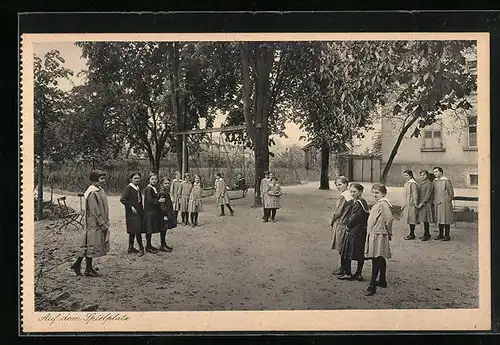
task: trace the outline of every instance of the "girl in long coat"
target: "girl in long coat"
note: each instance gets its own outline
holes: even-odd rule
[[[347,178],[342,175],[335,180],[335,184],[338,190],[341,194],[336,203],[330,225],[332,233],[331,248],[340,252],[341,247],[344,239],[346,228],[345,223],[345,219],[348,209],[348,201],[352,200],[351,194],[348,189],[349,182]],[[345,273],[342,266],[335,271],[334,270],[334,274],[341,275]]]
[[[139,185],[142,175],[138,172],[137,172],[130,175],[130,182],[125,189],[119,201],[125,206],[125,215],[126,227],[129,238],[129,242],[128,253],[139,253],[140,256],[144,255],[144,249],[142,241],[142,233],[144,212],[143,208],[142,195]],[[134,240],[136,240],[139,246],[139,251],[134,246]]]
[[[158,188],[158,176],[154,173],[149,175],[148,181],[149,183],[145,189],[144,194],[144,230],[146,234],[147,245],[146,246],[146,252],[153,253],[157,253],[158,249],[151,244],[152,234],[159,233],[162,227],[161,220],[162,211],[159,203],[165,202],[165,198],[160,198]]]
[[[409,235],[405,237],[405,240],[415,240],[415,225],[419,223],[418,220],[418,211],[417,207],[418,203],[418,185],[414,178],[413,172],[410,170],[405,170],[403,175],[406,180],[404,185],[405,195],[405,204],[403,207],[403,215],[402,219],[405,223],[409,224],[410,230]]]
[[[180,210],[180,187],[182,182],[181,175],[179,171],[175,171],[175,177],[172,181],[170,188],[170,194],[172,202],[174,215],[176,223],[177,223],[179,210]]]
[[[225,214],[224,206],[226,206],[229,210],[232,217],[234,214],[234,210],[232,209],[227,191],[228,191],[228,188],[225,182],[221,173],[218,173],[214,176],[216,176],[215,184],[214,189],[215,187],[215,196],[217,203],[218,207],[219,205],[221,210],[220,216],[224,216]]]
[[[433,182],[434,186],[434,200],[436,216],[436,222],[438,223],[439,231],[439,235],[435,238],[445,241],[450,241],[450,226],[454,221],[454,215],[452,201],[454,197],[454,190],[451,181],[443,175],[443,169],[437,166],[433,171],[436,178]],[[443,229],[444,231],[444,237],[443,234]]]
[[[189,173],[186,173],[184,179],[181,184],[179,194],[180,192],[180,208],[182,223],[184,225],[188,225],[189,221],[189,198],[191,193],[192,185]]]
[[[270,216],[272,222],[275,222],[275,218],[277,209],[281,208],[280,198],[282,194],[281,188],[277,181],[277,178],[273,175],[268,185],[266,193],[265,205],[265,209],[267,210],[265,217],[264,222],[267,222]]]
[[[362,197],[364,187],[358,183],[351,183],[349,190],[353,199],[349,203],[349,210],[347,211],[345,225],[346,223],[346,232],[342,246],[340,250],[342,261],[342,266],[344,270],[344,274],[338,278],[344,280],[355,280],[362,281],[362,271],[364,263],[364,258],[368,214],[369,216],[368,206],[366,202]],[[357,269],[354,275],[351,274],[351,260],[357,261]]]
[[[383,287],[387,287],[386,272],[386,259],[391,258],[391,251],[389,242],[392,238],[392,229],[393,217],[390,202],[386,199],[387,190],[385,186],[380,184],[375,184],[372,188],[372,192],[373,196],[376,201],[371,210],[367,222],[367,236],[365,246],[365,257],[372,260],[372,274],[369,286],[366,291],[365,295],[369,296],[375,294],[377,286]],[[380,280],[376,280],[380,273]]]
[[[426,170],[422,170],[420,173],[422,181],[419,187],[419,204],[417,205],[418,211],[418,216],[419,222],[422,222],[424,227],[424,234],[421,239],[423,241],[427,241],[431,238],[430,231],[430,225],[434,220],[432,205],[433,200],[434,188],[433,181],[435,177]]]
[[[266,219],[266,215],[267,213],[265,205],[266,193],[268,185],[270,181],[270,176],[269,171],[266,170],[264,173],[264,178],[261,180],[260,189],[261,202],[263,206],[263,215],[262,220],[264,220]]]
[[[164,199],[165,201],[160,203],[161,214],[160,221],[161,225],[160,236],[160,240],[161,244],[159,250],[163,252],[170,252],[174,249],[167,244],[167,231],[176,227],[177,227],[177,220],[174,215],[172,200],[171,196],[169,192],[171,184],[169,177],[163,177],[161,183],[161,187],[159,193],[160,199]]]
[[[90,180],[91,184],[84,194],[85,202],[85,232],[80,254],[76,260],[70,267],[77,275],[81,275],[81,264],[84,257],[86,260],[85,276],[95,277],[101,275],[92,267],[92,259],[104,256],[110,251],[109,232],[109,210],[107,196],[101,186],[105,181],[106,173],[97,170],[90,173]]]
[[[202,190],[201,179],[199,175],[195,175],[194,182],[191,191],[189,199],[189,209],[192,227],[198,226],[198,216],[199,212],[202,212]]]

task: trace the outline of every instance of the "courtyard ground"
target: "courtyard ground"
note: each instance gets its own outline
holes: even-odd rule
[[[127,254],[127,235],[125,230],[123,206],[119,202],[119,196],[109,196],[111,241],[111,253],[95,261],[103,277],[76,277],[69,267],[82,239],[82,230],[55,231],[56,222],[48,220],[36,222],[36,262],[42,262],[45,270],[51,269],[42,275],[37,286],[37,303],[42,310],[76,310],[82,307],[104,311],[172,311],[344,309],[437,308],[478,308],[478,272],[477,223],[459,223],[451,228],[451,242],[431,241],[427,242],[402,240],[408,229],[399,221],[395,221],[392,244],[393,258],[388,260],[388,286],[369,298],[363,295],[371,270],[371,262],[366,262],[363,274],[365,282],[346,282],[338,280],[331,271],[339,266],[338,254],[329,248],[331,232],[328,224],[338,192],[318,190],[318,182],[283,188],[282,209],[278,210],[276,223],[261,223],[261,209],[251,207],[254,193],[250,190],[246,198],[233,201],[235,216],[218,217],[214,197],[204,198],[204,212],[200,214],[201,226],[194,229],[180,225],[169,233],[168,241],[174,248],[173,253],[147,254],[142,257]],[[389,188],[389,197],[396,205],[401,203],[401,188]],[[78,197],[65,193],[72,208],[79,209]],[[456,195],[472,196],[476,191],[456,190]],[[370,186],[366,184],[366,200],[373,202],[369,192]],[[153,244],[159,246],[159,235],[154,235]],[[422,228],[417,226],[417,235],[421,236]],[[436,231],[434,227],[431,231],[434,238]]]

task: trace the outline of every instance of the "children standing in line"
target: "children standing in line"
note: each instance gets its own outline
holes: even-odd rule
[[[195,175],[194,179],[194,183],[192,187],[189,199],[189,209],[192,227],[198,226],[198,216],[199,212],[202,212],[202,190],[201,179],[199,175]]]
[[[380,184],[375,184],[372,188],[372,193],[376,202],[373,206],[370,212],[367,223],[367,235],[365,247],[365,257],[372,260],[372,274],[370,283],[364,295],[370,296],[376,293],[377,286],[387,288],[386,271],[386,259],[391,258],[391,253],[389,241],[392,239],[392,229],[393,217],[390,202],[386,199],[387,190],[385,186]],[[376,280],[378,275],[380,275],[380,280]]]
[[[344,274],[338,277],[341,280],[355,280],[362,281],[362,271],[364,263],[364,256],[367,226],[367,221],[369,212],[367,203],[362,197],[364,187],[358,183],[351,183],[349,189],[351,196],[353,199],[346,215],[346,232],[343,243],[340,250],[341,254],[343,270]],[[351,261],[357,261],[357,269],[354,275],[351,274]]]
[[[450,241],[450,224],[452,224],[454,220],[454,215],[452,202],[454,197],[454,190],[451,181],[443,175],[443,169],[440,167],[435,167],[433,171],[436,178],[433,182],[434,186],[434,200],[436,216],[436,221],[438,224],[439,230],[439,234],[436,238],[437,240]],[[444,231],[444,237],[443,234],[443,229]]]
[[[422,222],[424,226],[424,234],[421,239],[423,241],[427,241],[431,238],[430,231],[430,223],[432,223],[434,219],[432,207],[432,203],[434,191],[434,186],[432,181],[435,179],[435,176],[430,173],[426,170],[422,170],[420,173],[422,182],[419,186],[419,204],[417,205],[419,222]]]
[[[172,201],[175,220],[176,224],[178,221],[178,215],[180,208],[180,186],[182,182],[181,175],[179,171],[175,171],[175,177],[172,181],[170,189],[170,194]]]
[[[161,225],[160,234],[160,238],[161,244],[159,250],[163,252],[170,252],[174,249],[167,244],[167,232],[171,229],[177,227],[177,221],[174,215],[173,206],[171,196],[169,192],[171,185],[170,179],[167,177],[163,177],[161,185],[159,195],[160,198],[166,200],[159,204],[162,212],[160,215],[160,221]]]
[[[341,176],[335,179],[335,184],[338,190],[341,194],[339,198],[336,203],[330,225],[332,232],[331,248],[340,252],[340,249],[343,242],[346,230],[345,222],[345,218],[348,210],[349,201],[353,199],[348,189],[349,181],[345,176]],[[342,265],[333,273],[337,275],[342,275],[345,273]]]
[[[189,173],[186,173],[182,182],[180,186],[180,207],[179,207],[181,214],[182,224],[186,226],[189,222],[189,198],[191,193],[192,185]]]
[[[125,216],[126,228],[129,238],[128,254],[135,253],[139,253],[139,257],[144,255],[144,249],[142,241],[142,234],[144,211],[143,207],[142,194],[139,185],[141,178],[141,174],[137,172],[130,175],[130,182],[125,189],[119,201],[125,206]],[[139,246],[139,251],[134,246],[134,240],[136,240]]]
[[[265,206],[265,212],[266,210],[264,222],[268,221],[270,216],[272,222],[275,222],[276,211],[281,207],[280,200],[282,193],[281,188],[277,181],[277,178],[273,175],[271,178],[267,188]]]
[[[234,211],[230,205],[230,202],[229,197],[227,192],[228,188],[223,178],[222,173],[216,173],[215,178],[216,176],[215,184],[214,189],[215,187],[215,195],[217,203],[220,207],[221,211],[220,216],[225,216],[225,212],[224,207],[225,206],[229,209],[231,216],[234,216]]]
[[[266,218],[267,211],[265,206],[267,193],[266,193],[268,185],[270,181],[270,176],[269,171],[266,170],[264,173],[264,177],[261,181],[260,187],[260,191],[261,201],[263,209],[263,215],[262,220],[264,221]]]
[[[415,240],[415,225],[419,223],[418,220],[418,211],[417,207],[418,203],[418,185],[414,178],[413,172],[410,170],[405,170],[403,174],[406,181],[404,185],[405,195],[405,205],[403,205],[403,214],[402,221],[409,224],[410,230],[409,235],[405,237],[405,240]]]

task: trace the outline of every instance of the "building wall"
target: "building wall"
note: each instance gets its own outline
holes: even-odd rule
[[[468,188],[477,188],[477,185],[471,184],[470,174],[478,174],[478,156],[477,147],[469,147],[469,136],[466,116],[459,115],[458,120],[456,113],[444,112],[437,123],[422,130],[433,130],[441,133],[441,138],[434,143],[441,141],[443,147],[427,148],[431,146],[440,146],[429,144],[430,138],[426,139],[424,132],[419,138],[409,138],[414,128],[410,129],[401,144],[389,172],[387,180],[387,185],[399,185],[404,182],[402,175],[404,170],[409,169],[416,173],[423,169],[431,169],[435,166],[441,166],[444,170],[447,177],[451,179],[455,187]],[[384,118],[382,125],[382,166],[386,164],[399,133],[399,124]],[[467,114],[472,115],[476,114],[475,103],[471,102],[474,107]]]

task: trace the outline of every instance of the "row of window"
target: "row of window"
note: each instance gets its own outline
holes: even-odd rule
[[[423,135],[423,149],[439,149],[443,148],[442,135],[441,129],[425,129]],[[477,148],[477,117],[469,117],[467,127],[467,146],[470,148]]]

